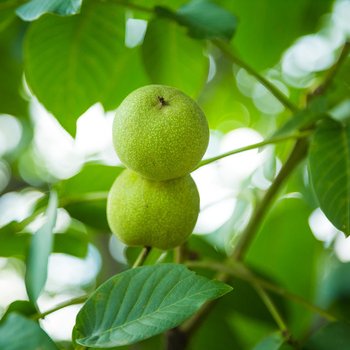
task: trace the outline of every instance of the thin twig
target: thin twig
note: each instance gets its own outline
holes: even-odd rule
[[[141,250],[141,251],[139,255],[135,261],[132,267],[132,268],[136,268],[137,267],[142,266],[142,265],[145,261],[151,250],[151,247],[147,246]]]
[[[257,293],[269,312],[279,328],[284,339],[286,343],[290,344],[293,348],[298,349],[299,349],[298,343],[293,338],[290,331],[287,326],[283,318],[275,304],[269,295],[259,284],[255,283],[253,286]]]
[[[196,169],[226,157],[232,155],[247,151],[254,149],[263,147],[264,146],[274,144],[285,141],[298,139],[307,137],[311,134],[312,130],[304,130],[306,131],[299,132],[296,134],[289,135],[270,138],[261,142],[236,149],[211,158],[206,159],[200,162]]]
[[[255,283],[254,287],[257,293],[258,294],[276,323],[283,335],[289,338],[290,337],[290,333],[287,326],[277,308],[272,300],[268,294],[259,284]]]
[[[50,314],[55,312],[61,309],[69,306],[83,303],[87,300],[88,296],[89,295],[83,295],[85,296],[80,296],[76,298],[71,299],[60,304],[59,304],[53,308],[46,311],[42,313],[37,313],[31,316],[32,319],[37,320],[45,317]]]
[[[244,69],[250,74],[256,78],[261,84],[275,96],[283,105],[294,113],[298,111],[298,108],[274,85],[268,80],[257,72],[249,65],[245,62],[239,58],[233,53],[231,48],[228,43],[218,39],[215,39],[211,41],[216,47],[220,49],[225,56],[234,63],[238,65]]]

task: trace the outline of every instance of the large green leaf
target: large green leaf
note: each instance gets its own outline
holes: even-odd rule
[[[267,68],[272,66],[278,62],[283,52],[300,36],[307,33],[312,33],[317,27],[319,23],[321,15],[330,10],[333,0],[322,0],[318,1],[310,0],[300,0],[290,1],[268,0],[233,1],[221,0],[214,1],[229,10],[237,16],[239,24],[233,41],[238,51],[245,60],[259,70]]]
[[[81,230],[70,226],[66,232],[62,233],[58,233],[54,235],[54,243],[53,252],[58,253],[62,253],[67,254],[81,258],[85,257],[88,251],[88,235]]]
[[[52,191],[50,196],[49,203],[46,212],[46,220],[42,227],[34,234],[31,242],[27,260],[27,266],[25,278],[26,287],[29,298],[32,302],[36,302],[37,299],[41,291],[45,284],[47,277],[47,268],[49,256],[52,250],[53,242],[53,236],[52,231],[56,222],[58,201],[56,192]]]
[[[69,17],[61,17],[50,15],[46,15],[31,24],[25,42],[25,72],[28,83],[33,92],[49,111],[55,115],[66,130],[74,135],[76,126],[76,118],[94,103],[103,100],[106,91],[110,86],[111,75],[115,70],[119,57],[126,49],[124,44],[125,28],[125,15],[123,10],[115,5],[96,1],[87,1],[80,15]]]
[[[0,257],[9,257],[13,256],[18,258],[19,257],[23,258],[29,245],[30,240],[33,235],[26,233],[17,233],[16,224],[14,223],[10,223],[0,229],[0,239],[1,243],[0,248]]]
[[[22,315],[26,316],[30,316],[36,313],[38,311],[37,310],[34,304],[29,301],[25,300],[16,300],[10,304],[6,310],[5,314],[2,317],[0,322],[2,323],[9,315],[15,312]]]
[[[340,322],[333,322],[335,323],[330,323],[320,329],[311,337],[303,349],[307,350],[348,350],[350,347],[350,328],[349,324]]]
[[[79,12],[82,0],[32,0],[19,7],[16,11],[17,15],[24,20],[28,21],[32,21],[37,19],[41,16],[46,13],[53,13],[58,14],[64,16],[71,15],[75,14]]]
[[[350,235],[350,126],[328,119],[319,125],[315,133],[310,146],[309,157],[309,165],[312,184],[319,202],[321,208],[332,224],[347,235]]]
[[[197,95],[206,81],[208,69],[208,58],[204,56],[204,48],[202,43],[188,37],[185,32],[185,28],[181,27],[176,23],[165,19],[155,19],[150,22],[144,39],[143,47],[143,58],[146,70],[151,79],[154,83],[169,85],[176,87],[193,97]]]
[[[331,105],[335,105],[341,102],[345,99],[349,99],[350,93],[350,57],[349,54],[345,60],[339,68],[339,70],[332,81],[330,88],[326,92],[326,93]]]
[[[136,47],[134,48],[126,48],[124,52],[117,58],[114,72],[111,72],[111,77],[109,80],[109,85],[106,90],[106,93],[101,101],[106,110],[114,110],[128,94],[137,88],[149,84],[149,79],[145,71],[141,55],[141,47]]]
[[[160,265],[145,266],[129,270],[113,277],[99,287],[86,303],[78,314],[74,332],[76,342],[82,345],[90,347],[110,347],[131,344],[150,337],[177,326],[197,311],[205,301],[217,298],[229,292],[232,288],[220,282],[209,280],[192,272],[182,265],[170,264],[158,264]]]
[[[78,200],[80,196],[92,195],[92,193],[101,193],[109,190],[113,182],[124,169],[123,167],[117,166],[110,166],[99,164],[87,164],[78,174],[58,184],[58,188],[60,192],[60,196],[64,202]]]
[[[7,350],[36,350],[40,349],[51,350],[59,350],[54,343],[35,321],[27,319],[21,315],[16,313],[13,313],[8,316],[4,322],[0,324],[0,349]]]
[[[6,29],[1,32],[0,39],[0,55],[1,59],[0,70],[0,113],[4,113],[16,116],[23,116],[27,114],[27,103],[22,97],[20,92],[22,84],[23,67],[22,66],[22,53],[21,49],[22,43],[22,36],[23,26],[19,21],[13,21]]]
[[[106,203],[108,192],[114,181],[123,169],[122,167],[110,166],[95,164],[85,165],[82,171],[75,176],[62,182],[58,185],[61,201],[61,205],[75,218],[93,227],[109,232],[109,228],[106,217]]]
[[[334,315],[339,316],[338,319],[350,321],[350,286],[349,282],[350,278],[350,262],[346,263],[342,263],[333,257],[329,257],[327,264],[327,269],[324,277],[321,281],[318,290],[318,296],[317,300],[319,305],[325,309],[330,309]]]

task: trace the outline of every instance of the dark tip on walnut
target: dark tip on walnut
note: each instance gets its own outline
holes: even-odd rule
[[[161,105],[161,106],[165,106],[169,104],[165,101],[164,97],[160,96],[158,96],[158,99]]]

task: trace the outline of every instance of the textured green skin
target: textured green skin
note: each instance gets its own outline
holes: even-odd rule
[[[124,243],[131,246],[146,246],[155,247],[166,250],[177,246],[183,243],[192,232],[198,216],[199,210],[199,194],[195,183],[190,175],[177,179],[161,182],[147,180],[131,170],[125,170],[116,180],[110,190],[107,202],[107,217],[109,225],[113,233]]]
[[[209,137],[208,123],[204,114],[195,101],[177,89],[172,87],[160,85],[148,85],[134,91],[126,97],[117,110],[113,125],[113,140],[115,149],[122,162],[129,168],[147,178],[160,181],[181,177],[191,172],[202,158],[208,145]],[[159,97],[164,98],[165,104],[160,101]]]

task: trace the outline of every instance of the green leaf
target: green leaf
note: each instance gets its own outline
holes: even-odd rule
[[[51,350],[59,350],[54,343],[35,321],[30,320],[17,313],[11,313],[0,326],[0,349],[9,350],[36,350],[40,349]]]
[[[47,276],[47,268],[49,256],[52,250],[53,242],[53,236],[52,231],[56,222],[58,200],[56,192],[51,192],[48,206],[46,212],[46,221],[42,227],[35,233],[32,239],[27,260],[27,268],[25,278],[26,289],[30,300],[35,303],[41,291],[45,284]]]
[[[217,298],[229,292],[232,288],[220,282],[209,280],[192,272],[182,265],[170,264],[158,264],[160,265],[145,266],[129,270],[113,277],[99,287],[82,308],[77,317],[77,322],[75,326],[75,339],[77,343],[89,347],[110,347],[131,344],[150,337],[177,326],[197,311],[205,301]]]
[[[284,342],[284,340],[280,333],[275,333],[271,335],[270,335],[264,339],[258,344],[255,346],[253,350],[279,350],[283,344]]]
[[[311,337],[303,349],[307,350],[348,350],[350,345],[350,327],[348,324],[340,322],[333,322],[335,323],[330,323],[323,327],[319,330]]]
[[[58,233],[54,235],[54,245],[53,252],[67,254],[81,258],[85,257],[88,251],[88,239],[86,233],[72,227],[66,232],[62,233]]]
[[[22,79],[23,72],[22,57],[22,36],[23,26],[19,21],[13,21],[6,29],[1,32],[0,39],[0,55],[1,59],[0,70],[0,114],[3,113],[10,114],[18,117],[27,115],[27,102],[21,97]]]
[[[346,123],[350,121],[350,98],[346,98],[348,99],[345,99],[337,105],[332,108],[329,112],[330,116],[334,119],[340,122],[344,122]]]
[[[347,236],[350,235],[350,126],[328,119],[323,122],[318,126],[311,143],[309,153],[309,166],[312,184],[322,210],[335,227],[344,232]]]
[[[141,57],[141,47],[136,47],[134,48],[126,48],[125,51],[116,58],[115,70],[111,73],[111,77],[109,80],[109,88],[108,86],[101,102],[106,110],[114,110],[130,92],[149,83],[149,79],[146,73]]]
[[[84,167],[80,173],[73,177],[60,183],[58,187],[61,200],[61,205],[69,212],[71,216],[93,227],[109,232],[109,228],[106,217],[106,203],[108,192],[118,175],[123,171],[123,167],[110,166],[95,164],[89,164]]]
[[[87,1],[80,15],[69,17],[61,17],[50,15],[46,15],[31,24],[25,40],[25,74],[30,88],[44,106],[53,113],[65,129],[73,135],[76,128],[76,119],[93,104],[104,99],[107,90],[110,86],[111,73],[115,70],[120,55],[124,53],[125,20],[124,11],[112,4],[94,1]]]
[[[326,91],[327,97],[329,100],[331,105],[337,104],[345,99],[348,99],[350,95],[350,56],[348,55],[347,57],[339,68],[339,70],[332,81],[330,88]]]
[[[79,12],[81,6],[82,0],[32,0],[17,8],[16,12],[19,17],[26,21],[32,21],[37,19],[46,13],[53,13],[64,16],[73,15]]]
[[[214,1],[226,8],[238,18],[239,24],[233,42],[243,59],[259,70],[270,68],[278,62],[283,52],[300,36],[309,33],[313,33],[317,28],[319,24],[321,16],[330,10],[334,0],[322,0],[318,1],[310,0],[299,0],[291,1],[269,0],[234,1],[220,0]]]
[[[215,244],[206,239],[206,235],[190,235],[190,236],[187,242],[187,246],[188,254],[195,256],[199,260],[212,259],[218,261],[222,261],[226,259],[226,254],[219,250]]]
[[[207,39],[220,38],[228,40],[232,38],[236,28],[237,23],[235,16],[221,7],[208,1],[199,1],[195,0],[181,7],[176,13],[179,23],[188,27],[189,35],[197,39]]]
[[[330,309],[334,315],[338,316],[338,319],[350,320],[350,285],[348,282],[350,279],[350,263],[342,263],[335,258],[327,260],[327,271],[325,272],[325,276],[321,281],[318,290],[318,296],[317,300],[318,304],[325,309]]]
[[[143,59],[147,73],[148,73],[153,83],[169,85],[176,87],[193,97],[198,95],[206,80],[208,69],[208,58],[204,56],[204,48],[202,43],[189,38],[186,34],[184,29],[175,23],[165,19],[156,19],[149,22],[143,45]]]
[[[87,164],[78,174],[68,179],[63,181],[58,185],[58,189],[61,197],[63,201],[69,201],[78,200],[79,196],[108,191],[114,181],[118,176],[124,169],[123,167],[119,166],[110,166],[99,164]]]
[[[17,257],[24,257],[31,235],[27,233],[17,233],[17,227],[16,223],[10,223],[0,229],[0,238],[1,242],[0,249],[0,257],[9,257],[13,256]]]
[[[7,309],[4,315],[2,316],[1,321],[2,322],[12,313],[16,312],[17,313],[26,316],[30,316],[36,313],[37,311],[35,307],[31,302],[24,300],[17,300],[13,302],[12,302]]]

